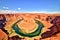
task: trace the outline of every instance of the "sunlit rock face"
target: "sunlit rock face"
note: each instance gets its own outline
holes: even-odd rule
[[[2,39],[5,40],[5,37],[6,35],[6,40],[18,40],[16,39],[21,40],[51,40],[49,39],[54,40],[57,39],[55,40],[60,40],[59,38],[60,38],[59,34],[60,35],[59,31],[60,33],[60,14],[47,14],[35,13],[36,14],[28,13],[22,13],[24,14],[20,13],[22,14],[16,13],[18,14],[0,14],[0,36],[1,38],[0,39],[2,40]],[[16,31],[11,27],[16,23],[17,26],[18,24],[19,29],[21,29],[24,34],[28,33],[32,33],[32,32],[36,31],[39,26],[35,21],[34,19],[38,20],[40,22],[44,25],[44,27],[42,26],[43,27],[41,31],[40,35],[35,36],[30,38],[31,37],[23,36],[22,36],[16,33]],[[15,23],[19,20],[21,20],[19,19],[23,19],[21,22]],[[34,34],[36,34],[35,32]],[[41,26],[41,25],[40,24],[40,26]],[[38,33],[38,32],[37,31],[37,33]],[[2,34],[2,35],[1,36],[1,34]],[[54,38],[55,38],[56,39],[54,39]],[[4,36],[4,35],[5,35],[5,36]],[[4,38],[4,39],[3,39],[3,38]]]

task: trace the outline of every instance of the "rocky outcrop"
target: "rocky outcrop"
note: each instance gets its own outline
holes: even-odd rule
[[[55,35],[60,32],[60,16],[56,16],[51,22],[53,24],[50,28],[49,27],[50,31],[45,32],[41,35],[43,40],[44,37],[45,38],[52,37],[50,36]]]

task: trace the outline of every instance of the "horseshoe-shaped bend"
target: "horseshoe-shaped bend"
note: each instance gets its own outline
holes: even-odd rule
[[[34,19],[36,24],[38,24],[38,28],[33,32],[32,33],[28,33],[24,34],[20,28],[18,27],[17,23],[22,21],[24,19],[21,19],[19,20],[15,23],[12,25],[13,31],[14,29],[16,33],[22,36],[27,37],[34,37],[40,35],[41,32],[43,27],[44,27],[43,23],[35,19]]]

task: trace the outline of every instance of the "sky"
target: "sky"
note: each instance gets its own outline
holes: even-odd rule
[[[34,11],[38,12],[41,11],[54,12],[60,12],[60,0],[0,0],[0,10],[11,10],[23,12],[36,12]]]

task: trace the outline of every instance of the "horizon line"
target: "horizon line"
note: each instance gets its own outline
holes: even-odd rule
[[[60,12],[58,11],[23,11],[25,12],[20,11],[8,10],[0,10],[0,13],[45,13],[45,14],[49,13],[50,14],[55,13],[59,13],[60,15]]]

